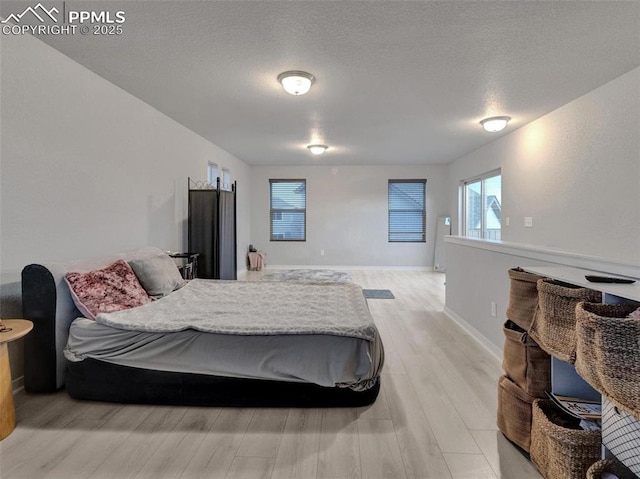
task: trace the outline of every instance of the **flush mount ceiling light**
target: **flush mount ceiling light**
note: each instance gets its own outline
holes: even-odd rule
[[[498,116],[494,117],[486,118],[480,121],[480,123],[487,132],[498,132],[503,130],[507,125],[511,118],[507,116]]]
[[[278,76],[278,80],[282,85],[286,92],[293,95],[302,95],[308,92],[315,81],[314,76],[306,72],[300,71],[287,71],[282,73]]]
[[[328,145],[323,145],[318,144],[314,145],[308,145],[307,147],[313,155],[322,155],[328,149]]]

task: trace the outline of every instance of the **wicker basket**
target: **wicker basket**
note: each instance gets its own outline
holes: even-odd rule
[[[562,360],[574,364],[576,355],[576,318],[575,309],[577,304],[582,301],[600,302],[602,297],[600,292],[554,280],[542,279],[537,282],[539,298],[539,305],[529,332],[535,341],[548,353]]]
[[[551,390],[551,360],[549,355],[539,347],[537,343],[522,329],[511,320],[507,320],[503,327],[505,338],[502,366],[505,372],[516,384],[531,396],[537,398],[546,398],[545,392]]]
[[[602,479],[602,473],[611,473],[620,479],[634,479],[637,477],[632,473],[620,462],[614,459],[603,459],[595,463],[588,469],[586,479]]]
[[[601,431],[587,431],[580,429],[574,429],[579,421],[566,415],[549,400],[536,399],[533,405],[530,458],[543,476],[548,479],[584,479],[590,466],[600,459],[601,447]],[[565,421],[564,417],[568,418],[566,424],[558,424]]]
[[[530,449],[531,421],[532,404],[535,399],[530,396],[523,390],[516,385],[511,379],[506,376],[502,376],[499,381],[498,388],[498,397],[497,426],[506,438],[520,447],[528,453]]]
[[[529,329],[533,320],[538,304],[538,300],[537,281],[544,278],[535,274],[529,273],[518,267],[508,270],[510,282],[509,301],[505,316],[509,319],[525,330]]]
[[[605,304],[581,303],[576,307],[577,324],[577,350],[576,369],[581,376],[598,391],[606,395],[615,405],[640,418],[640,320],[626,317],[639,306],[631,304]]]

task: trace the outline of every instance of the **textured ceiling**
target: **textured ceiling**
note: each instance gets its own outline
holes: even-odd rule
[[[135,1],[65,2],[75,8],[125,10],[124,34],[117,36],[61,36],[37,37],[251,165],[299,164],[424,164],[449,162],[527,123],[640,65],[640,1],[625,2],[547,1],[444,1],[440,2],[370,1]],[[318,79],[309,94],[297,97],[284,94],[275,77],[289,69],[306,70]],[[482,131],[478,120],[490,115],[510,115],[513,119],[504,133],[492,134]],[[331,146],[323,157],[312,157],[305,145],[320,142]],[[16,2],[3,2],[1,14],[6,15],[16,10]]]

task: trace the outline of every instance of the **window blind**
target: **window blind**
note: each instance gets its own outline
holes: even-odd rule
[[[270,241],[306,241],[306,179],[296,180],[270,179]]]
[[[426,242],[426,215],[425,211],[426,179],[418,180],[388,180],[388,242]]]

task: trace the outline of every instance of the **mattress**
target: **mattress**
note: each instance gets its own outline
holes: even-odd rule
[[[377,330],[373,340],[328,334],[238,335],[210,333],[189,329],[173,332],[153,332],[119,329],[84,318],[77,318],[71,325],[67,345],[63,353],[68,361],[77,362],[90,358],[114,364],[153,370],[205,374],[226,377],[275,380],[293,382],[307,382],[329,387],[348,387],[355,390],[364,390],[374,385],[380,373],[384,357],[382,345]]]
[[[327,283],[317,284],[225,281],[195,279],[187,285],[159,300],[131,309],[97,315],[95,322],[81,317],[72,323],[64,354],[69,361],[76,362],[89,358],[119,365],[151,370],[200,374],[224,377],[310,383],[328,387],[348,387],[357,391],[368,389],[376,383],[384,358],[382,344],[360,287],[349,283]]]

